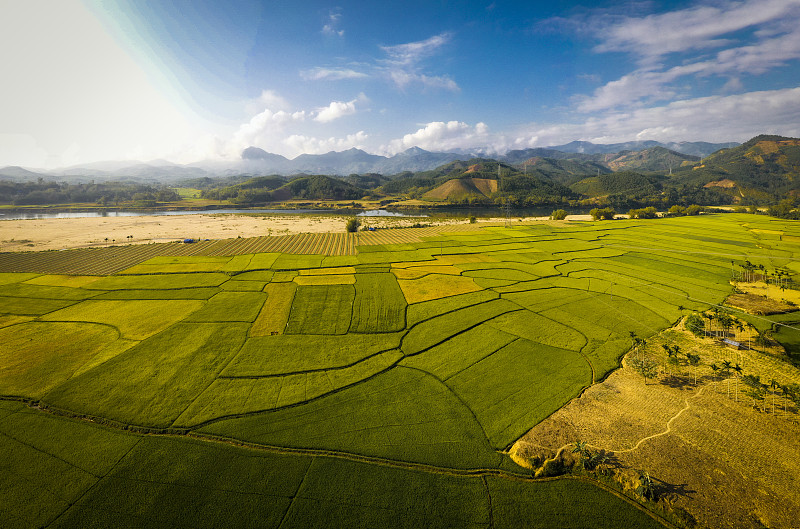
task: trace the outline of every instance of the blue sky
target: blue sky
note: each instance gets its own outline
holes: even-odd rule
[[[415,2],[176,1],[0,0],[0,67],[7,82],[0,83],[0,165],[50,167],[110,159],[165,159],[182,163],[206,159],[235,159],[250,144],[288,157],[356,147],[387,156],[414,146],[430,150],[483,149],[490,153],[583,140],[604,143],[642,139],[669,141],[743,141],[761,132],[800,136],[800,0],[734,0],[609,2],[551,1]]]

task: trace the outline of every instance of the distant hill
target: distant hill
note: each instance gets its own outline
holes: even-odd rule
[[[680,172],[674,175],[675,180],[686,184],[699,185],[725,192],[737,199],[747,197],[765,199],[769,197],[779,197],[789,193],[800,193],[800,139],[778,136],[760,135],[739,146],[719,151],[694,164],[682,167]]]
[[[671,142],[665,143],[649,140],[609,144],[596,144],[586,141],[575,141],[562,145],[548,147],[548,149],[569,153],[594,154],[602,154],[617,153],[623,151],[638,151],[655,147],[660,147],[684,154],[703,157],[721,149],[734,147],[740,144],[736,142],[717,143],[699,142]]]
[[[424,198],[443,200],[462,200],[469,197],[488,197],[497,191],[498,185],[497,180],[476,178],[457,178],[452,179],[424,194]]]
[[[202,191],[201,197],[216,200],[229,200],[242,205],[297,199],[322,200],[353,200],[361,198],[366,194],[364,190],[340,179],[319,175],[297,177],[287,182],[285,178],[278,176],[252,178],[241,183],[229,186],[206,189]]]
[[[638,151],[625,151],[621,152],[615,157],[606,160],[605,165],[614,172],[626,170],[650,172],[668,172],[677,168],[686,163],[699,161],[700,157],[687,155],[658,146],[657,146]]]
[[[623,171],[625,172],[609,173],[584,179],[569,187],[577,193],[590,197],[613,195],[626,195],[636,197],[640,197],[658,193],[662,187],[661,179],[654,176],[648,176],[632,171]]]
[[[51,175],[30,171],[18,166],[7,166],[0,169],[0,179],[4,179],[18,181],[34,181],[40,178],[45,178],[52,179]]]

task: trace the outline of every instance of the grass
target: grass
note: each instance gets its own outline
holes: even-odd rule
[[[399,348],[401,333],[360,335],[351,334],[330,336],[288,335],[253,337],[248,340],[234,360],[229,364],[222,374],[226,377],[259,376],[273,375],[348,366],[380,352]],[[296,354],[301,350],[305,350],[305,354]]]
[[[286,327],[297,287],[294,283],[288,282],[283,283],[271,283],[265,286],[264,291],[267,295],[267,300],[262,307],[261,311],[251,327],[250,332],[250,336],[268,336],[274,334],[282,334]]]
[[[451,377],[446,382],[472,409],[494,447],[502,449],[526,432],[532,424],[536,424],[561,407],[583,388],[591,383],[591,371],[586,361],[576,352],[543,345],[524,339],[512,342]],[[542,382],[534,384],[533,380]]]
[[[42,400],[58,408],[86,413],[124,423],[156,428],[167,428],[215,378],[217,374],[243,343],[247,329],[245,324],[226,323],[222,324],[178,324],[116,356],[95,368],[73,378],[51,390]]]
[[[538,483],[527,485],[522,483],[490,477],[486,480],[493,499],[493,518],[498,529],[522,527],[548,529],[552,527],[581,527],[597,529],[614,529],[623,527],[650,528],[660,528],[664,526],[642,511],[631,507],[628,502],[591,484],[579,481],[563,480]]]
[[[355,386],[314,401],[304,406],[219,422],[205,427],[200,431],[252,442],[282,446],[319,448],[385,458],[462,468],[493,466],[497,464],[499,456],[490,448],[479,425],[448,388],[429,375],[409,368],[396,368]]]
[[[791,262],[800,249],[757,229],[776,228],[763,220],[743,228],[735,216],[714,216],[701,219],[516,226],[465,231],[362,234],[361,241],[385,244],[351,248],[357,237],[273,237],[74,252],[45,252],[37,258],[0,256],[0,269],[22,273],[0,273],[0,394],[41,402],[43,406],[124,428],[187,429],[201,440],[136,435],[46,414],[0,400],[0,460],[15,472],[0,493],[0,515],[22,526],[244,526],[256,519],[263,526],[297,527],[333,524],[356,526],[572,526],[648,526],[656,522],[617,497],[581,480],[528,483],[500,477],[502,471],[524,472],[501,451],[537,424],[544,424],[587,386],[608,376],[631,345],[630,331],[658,345],[659,334],[689,310],[720,303],[731,290],[729,254],[751,256],[751,262]],[[120,434],[119,451],[96,459],[90,452],[97,432],[93,430],[72,455],[55,447],[66,424]],[[687,394],[669,403],[654,398],[644,406],[657,418],[683,406]],[[762,372],[778,380],[786,371],[777,359]],[[259,447],[255,450],[202,440],[208,436]],[[782,328],[774,336],[796,348],[792,329]],[[89,270],[126,270],[125,274],[96,277]],[[758,360],[743,353],[745,371]],[[330,255],[300,253],[324,247]],[[19,414],[49,418],[36,422]],[[469,474],[485,468],[495,475]],[[772,323],[757,321],[763,331]]]
[[[185,321],[198,322],[253,322],[259,314],[268,296],[261,292],[221,292],[210,298],[206,305],[189,316]]]
[[[48,314],[41,319],[45,321],[61,321],[99,323],[111,326],[118,330],[121,336],[128,339],[141,340],[160,332],[185,318],[197,310],[203,307],[204,301],[194,300],[90,300]]]
[[[405,329],[406,301],[395,277],[389,273],[361,273],[356,275],[355,288],[355,297],[353,303],[352,320],[350,326],[350,332],[357,333],[383,333],[399,331]]]
[[[471,278],[458,276],[438,274],[428,274],[416,279],[398,279],[398,283],[408,304],[413,304],[482,290]]]
[[[220,273],[177,273],[173,274],[167,274],[132,276],[108,276],[87,286],[93,290],[139,290],[143,289],[164,290],[205,287],[217,287],[228,280],[228,276]]]
[[[90,323],[56,322],[27,322],[0,329],[0,391],[0,395],[22,396],[36,399],[41,398],[52,388],[68,379],[85,363],[101,350],[115,341],[119,335],[117,331],[108,326]],[[58,343],[58,347],[50,347],[53,343]]]
[[[117,527],[121,526],[172,527],[244,527],[256,520],[261,527],[277,527],[310,464],[310,458],[262,454],[230,447],[213,446],[190,440],[145,438],[140,441],[109,475],[102,478],[90,492],[58,519],[54,527]],[[163,509],[163,500],[168,497],[174,499],[173,508]]]
[[[331,285],[329,286],[298,286],[295,295],[285,332],[289,334],[342,334],[346,333],[350,325],[353,303],[355,292],[352,285]]]

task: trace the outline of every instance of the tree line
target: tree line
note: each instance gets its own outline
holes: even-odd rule
[[[0,181],[0,203],[14,205],[43,205],[85,203],[91,203],[101,205],[118,205],[122,203],[133,203],[144,207],[153,206],[160,202],[173,202],[182,199],[174,190],[164,186],[157,186],[119,182],[95,183],[79,183],[53,182],[40,179],[36,182],[22,182]]]

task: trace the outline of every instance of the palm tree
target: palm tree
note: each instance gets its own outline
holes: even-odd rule
[[[582,466],[585,466],[586,461],[590,459],[591,455],[588,446],[587,442],[580,440],[576,440],[573,447],[572,453],[576,453],[580,454],[580,457]]]
[[[655,484],[647,471],[641,471],[640,474],[639,484],[636,489],[636,493],[643,498],[649,500],[654,500],[656,496],[656,489]]]
[[[769,386],[771,391],[772,401],[772,412],[774,416],[775,414],[775,390],[778,386],[779,385],[777,381],[773,378],[770,380],[770,384]]]
[[[737,363],[733,368],[733,369],[737,374],[736,378],[735,379],[736,384],[735,387],[735,402],[738,402],[738,384],[739,378],[741,375],[742,370],[741,366]]]

